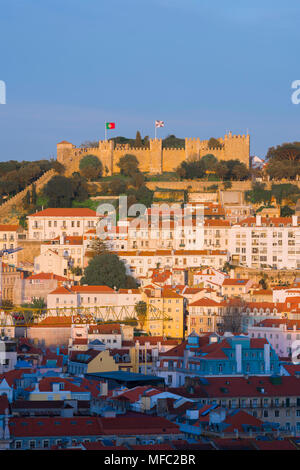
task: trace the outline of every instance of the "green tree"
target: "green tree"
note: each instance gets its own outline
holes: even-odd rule
[[[52,168],[59,174],[63,174],[65,172],[65,168],[64,165],[56,160],[54,160],[52,164]]]
[[[95,238],[92,242],[90,247],[87,252],[87,254],[90,256],[88,257],[93,257],[101,255],[108,252],[107,244],[100,238]]]
[[[214,171],[218,162],[217,158],[212,154],[207,154],[203,156],[201,160],[203,165],[204,165],[205,170],[207,170]]]
[[[70,270],[72,274],[74,274],[76,276],[82,276],[82,268],[78,266],[72,266]]]
[[[202,178],[205,176],[205,172],[206,170],[203,162],[201,161],[204,159],[198,160],[195,159],[187,161],[183,161],[176,170],[177,175],[182,179],[182,178],[187,179],[193,179]]]
[[[27,303],[22,304],[22,307],[25,308],[42,309],[46,308],[46,304],[43,298],[39,297],[37,298],[33,298],[32,301],[33,302]]]
[[[137,200],[140,204],[144,204],[146,207],[150,207],[153,201],[153,198],[154,192],[145,186],[142,186],[136,191],[135,196]]]
[[[275,147],[271,147],[268,151],[266,157],[267,160],[286,161],[291,161],[293,162],[300,161],[300,142],[294,142],[290,143],[284,143]]]
[[[30,207],[31,203],[31,195],[29,189],[26,193],[25,197],[23,199],[23,204],[26,210],[27,209]]]
[[[97,156],[91,154],[87,154],[89,155],[84,156],[80,161],[79,167],[81,175],[88,179],[89,180],[96,180],[102,177],[103,170],[103,166],[101,162]]]
[[[37,198],[36,187],[34,183],[32,185],[31,200],[32,205],[36,206],[37,200]]]
[[[45,196],[48,198],[48,206],[56,208],[61,207],[71,207],[73,198],[74,196],[73,187],[72,183],[70,179],[64,176],[60,175],[54,175],[51,179],[45,186],[43,191]]]
[[[227,189],[231,189],[232,187],[232,182],[230,181],[225,181],[224,183],[224,187],[225,191]]]
[[[132,282],[132,277],[127,275],[125,265],[116,254],[109,253],[105,253],[97,256],[90,260],[84,271],[84,275],[81,279],[80,284],[97,285],[105,285],[110,287],[119,289],[122,288],[128,288],[128,283]]]
[[[89,198],[89,194],[88,185],[85,178],[78,172],[74,172],[76,173],[73,173],[71,178],[70,180],[72,185],[73,195],[74,200],[79,201],[77,202],[82,202]]]
[[[219,142],[219,140],[213,137],[211,137],[208,142],[208,148],[210,149],[214,148],[218,149],[222,148],[223,145]]]
[[[126,191],[127,187],[126,182],[119,178],[115,178],[109,183],[108,188],[108,192],[112,195],[117,195],[124,194]]]
[[[137,131],[136,134],[135,143],[135,147],[140,148],[138,147],[142,147],[143,143],[142,145],[142,140],[141,135],[139,131]]]
[[[286,205],[280,208],[280,216],[283,217],[289,217],[295,214],[295,211],[288,206]]]
[[[130,182],[131,185],[138,189],[143,186],[144,186],[145,178],[143,174],[139,172],[138,172],[134,174],[131,179]]]
[[[6,299],[2,300],[1,308],[2,307],[4,309],[10,309],[14,307],[12,306],[14,306],[12,301],[8,299]]]
[[[249,178],[250,174],[248,169],[245,164],[241,162],[237,162],[234,166],[232,170],[232,175],[234,179],[239,180],[244,180]]]
[[[126,154],[122,157],[121,157],[117,165],[120,169],[120,173],[126,176],[132,176],[139,172],[139,165],[136,156],[130,154]]]
[[[269,287],[268,286],[265,278],[264,277],[260,279],[259,283],[262,289],[265,290]]]
[[[185,146],[185,139],[178,138],[174,135],[168,135],[164,140],[163,138],[162,144],[163,148],[184,148]]]

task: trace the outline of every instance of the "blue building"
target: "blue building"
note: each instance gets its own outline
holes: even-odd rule
[[[216,334],[207,335],[202,337],[195,333],[192,333],[185,342],[169,351],[160,355],[160,359],[158,371],[158,375],[165,378],[166,383],[170,386],[176,387],[184,385],[186,377],[225,376],[260,375],[271,375],[280,373],[279,358],[266,338],[251,338],[241,335],[240,336],[228,335],[221,337]]]

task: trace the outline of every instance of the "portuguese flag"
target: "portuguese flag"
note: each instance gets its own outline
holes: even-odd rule
[[[115,123],[113,122],[106,122],[106,129],[115,129]]]

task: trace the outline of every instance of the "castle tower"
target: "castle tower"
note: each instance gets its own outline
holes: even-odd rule
[[[228,134],[225,134],[224,141],[224,148],[225,154],[224,156],[225,160],[237,159],[244,163],[249,168],[250,150],[250,138],[249,134],[245,135],[233,135],[229,131]]]
[[[101,141],[100,139],[98,148],[99,150],[99,157],[102,163],[104,171],[104,175],[105,173],[105,168],[109,169],[108,170],[108,174],[111,175],[117,169],[114,169],[113,152],[114,154],[114,141],[111,140],[107,141]]]
[[[199,160],[200,156],[200,147],[201,147],[200,143],[200,139],[189,138],[185,138],[185,156],[186,160]]]
[[[64,163],[65,158],[69,158],[72,152],[71,152],[73,148],[74,147],[72,143],[66,141],[62,141],[57,144],[57,162],[58,160],[61,164],[65,164]]]
[[[158,173],[162,173],[162,140],[160,139],[150,139],[150,165],[149,172],[154,174]]]

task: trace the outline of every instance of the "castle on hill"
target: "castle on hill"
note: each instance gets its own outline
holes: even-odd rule
[[[117,165],[121,157],[127,154],[135,155],[139,163],[139,167],[142,172],[153,174],[160,174],[164,172],[173,172],[184,160],[200,159],[205,155],[212,154],[219,160],[226,160],[237,159],[249,167],[250,149],[250,135],[234,135],[230,132],[223,137],[218,139],[220,145],[216,148],[212,148],[208,146],[208,140],[201,140],[198,138],[185,138],[185,148],[163,148],[162,139],[150,139],[150,144],[149,148],[142,147],[136,148],[129,145],[125,145],[115,144],[113,140],[103,141],[99,141],[98,147],[84,148],[74,146],[71,142],[63,141],[57,144],[57,160],[65,166],[67,176],[78,170],[80,161],[85,155],[92,154],[98,157],[109,175],[120,171]]]

